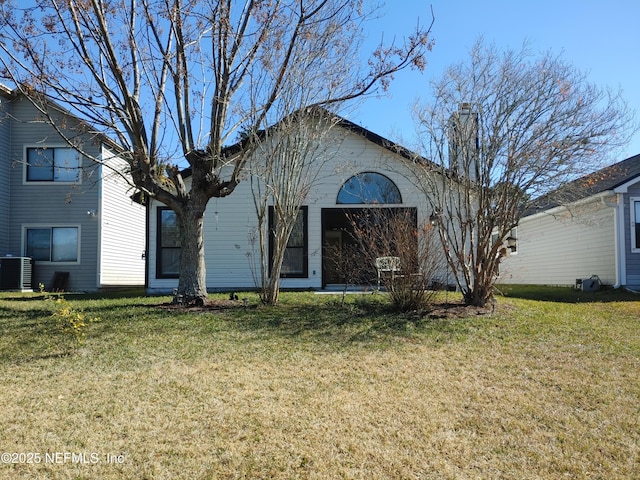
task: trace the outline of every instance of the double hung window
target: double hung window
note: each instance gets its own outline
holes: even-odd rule
[[[281,277],[286,278],[304,278],[308,277],[308,271],[307,250],[308,246],[307,229],[307,221],[308,207],[300,207],[300,209],[285,250],[281,272]],[[271,233],[275,226],[274,211],[272,206],[269,210],[269,229]],[[270,260],[269,264],[272,265],[273,253],[273,248],[275,239],[272,232],[270,236]]]
[[[631,200],[630,218],[631,222],[631,228],[630,232],[631,240],[631,251],[635,253],[640,253],[640,197],[632,197]]]

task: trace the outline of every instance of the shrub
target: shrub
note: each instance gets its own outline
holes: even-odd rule
[[[97,318],[88,318],[86,314],[80,309],[73,307],[68,300],[61,295],[52,295],[44,290],[44,285],[40,283],[40,290],[45,296],[45,301],[53,303],[53,311],[51,315],[55,320],[58,329],[65,337],[70,339],[76,348],[80,347],[84,344],[86,336],[86,331],[91,321],[97,321]]]
[[[350,217],[354,240],[358,246],[359,263],[368,267],[380,287],[388,292],[392,306],[399,311],[427,310],[431,306],[435,292],[433,288],[437,275],[442,269],[444,257],[435,236],[435,231],[431,225],[418,226],[415,210],[405,209],[370,209]],[[381,257],[390,257],[392,268],[376,272],[377,263]]]

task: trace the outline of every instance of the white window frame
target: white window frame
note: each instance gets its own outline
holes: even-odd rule
[[[640,253],[640,244],[636,244],[636,236],[635,232],[636,226],[636,203],[640,206],[640,197],[630,197],[630,213],[629,217],[630,223],[629,222],[630,228],[630,245],[631,253]]]
[[[34,185],[76,185],[82,183],[83,161],[83,156],[68,145],[63,143],[57,143],[55,144],[49,144],[45,145],[41,144],[25,144],[23,148],[23,158],[24,162],[23,175],[23,184]],[[78,175],[76,180],[72,181],[41,180],[43,181],[35,180],[28,180],[28,166],[29,168],[28,153],[28,149],[38,149],[42,150],[53,149],[68,149],[76,152],[76,153],[79,158],[78,171]]]
[[[27,230],[32,229],[39,229],[70,228],[77,228],[77,255],[75,261],[62,261],[58,262],[54,261],[35,260],[36,264],[49,265],[79,265],[81,262],[81,226],[74,224],[26,224],[22,226],[22,256],[27,256]]]

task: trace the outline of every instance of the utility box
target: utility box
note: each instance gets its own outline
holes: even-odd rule
[[[0,290],[8,290],[26,292],[33,292],[32,282],[33,276],[33,259],[29,257],[0,257]]]
[[[582,291],[595,291],[599,290],[601,283],[597,276],[592,276],[591,278],[583,279],[576,279],[575,288]]]

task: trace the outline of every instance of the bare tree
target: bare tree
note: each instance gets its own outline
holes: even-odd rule
[[[433,82],[433,100],[418,105],[415,110],[425,155],[431,162],[416,162],[412,165],[415,183],[422,188],[432,210],[432,222],[438,229],[448,262],[467,303],[482,306],[491,298],[501,258],[509,252],[507,241],[522,215],[535,199],[569,180],[592,170],[603,161],[612,148],[625,144],[632,126],[632,116],[620,94],[591,85],[584,74],[551,53],[532,55],[526,45],[520,50],[501,53],[479,40],[472,50],[469,61],[449,68],[440,80]]]
[[[272,305],[276,305],[280,288],[280,279],[289,241],[294,230],[299,231],[298,237],[302,237],[303,225],[303,216],[299,213],[306,202],[312,188],[322,176],[325,166],[335,153],[340,140],[337,134],[332,135],[334,126],[339,122],[340,118],[322,109],[312,109],[298,111],[284,118],[277,125],[263,133],[255,153],[257,158],[251,167],[253,196],[258,220],[258,236],[261,262],[260,287],[263,302]],[[292,262],[303,262],[304,258],[291,258]]]
[[[234,192],[253,147],[254,133],[279,120],[274,117],[283,85],[292,83],[290,72],[304,69],[322,74],[325,80],[322,94],[313,99],[315,105],[328,105],[362,97],[385,88],[395,72],[408,68],[424,69],[426,51],[430,48],[429,29],[418,26],[401,44],[379,45],[365,67],[356,63],[364,25],[371,12],[363,12],[361,0],[214,1],[210,0],[43,0],[30,2],[7,0],[0,3],[0,43],[3,78],[10,80],[30,98],[42,115],[76,149],[82,148],[54,122],[49,110],[52,101],[86,121],[87,129],[107,135],[125,148],[129,171],[123,173],[144,195],[162,202],[175,211],[181,233],[181,256],[178,294],[202,302],[206,297],[203,228],[203,215],[211,197],[224,197]],[[247,140],[228,150],[239,131],[250,132]],[[191,178],[185,179],[184,167]]]
[[[389,294],[391,305],[399,311],[425,310],[429,308],[435,294],[435,287],[445,280],[439,276],[443,270],[443,254],[437,242],[435,229],[430,224],[420,226],[417,221],[417,211],[410,209],[378,209],[372,208],[356,214],[350,215],[349,219],[353,230],[353,239],[358,247],[355,252],[357,259],[356,265],[360,264],[358,275],[368,274],[363,266],[370,266],[369,279],[378,277],[378,287],[384,287]]]

